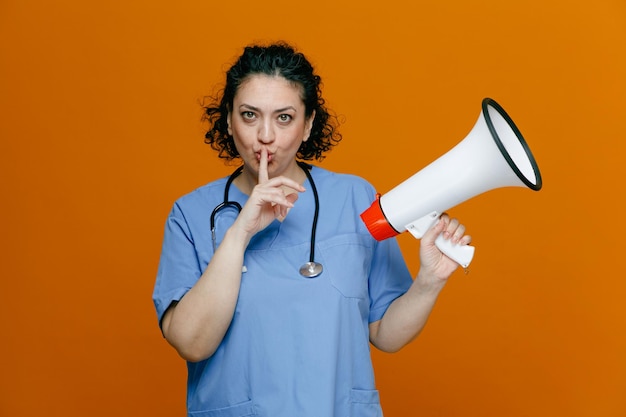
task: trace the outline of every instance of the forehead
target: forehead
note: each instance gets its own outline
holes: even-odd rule
[[[263,74],[255,74],[246,78],[239,86],[234,98],[235,103],[253,105],[263,103],[279,102],[292,105],[303,104],[302,94],[303,90],[302,86],[297,83],[292,82],[281,76],[271,76]]]

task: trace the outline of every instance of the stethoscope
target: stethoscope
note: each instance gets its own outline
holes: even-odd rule
[[[309,261],[302,265],[299,270],[300,274],[306,278],[314,278],[318,276],[323,272],[323,268],[322,264],[315,262],[314,257],[315,241],[316,229],[319,213],[319,199],[316,187],[312,177],[309,171],[310,166],[302,161],[296,161],[305,174],[311,186],[313,192],[315,203],[315,208],[311,232],[310,251]],[[238,202],[229,200],[229,193],[230,187],[233,181],[243,171],[243,164],[231,174],[226,183],[224,191],[224,201],[215,207],[211,214],[210,220],[211,234],[214,253],[217,247],[216,241],[215,222],[216,215],[222,210],[228,208],[235,208],[239,213],[243,209]]]

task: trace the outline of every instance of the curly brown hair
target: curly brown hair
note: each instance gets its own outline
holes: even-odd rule
[[[321,90],[321,77],[315,74],[313,66],[302,53],[298,52],[291,46],[282,41],[265,46],[255,45],[245,47],[243,53],[226,73],[225,87],[217,97],[204,100],[210,103],[203,105],[204,111],[203,120],[209,123],[209,129],[205,135],[205,142],[218,152],[220,158],[231,160],[241,157],[234,144],[233,138],[228,132],[227,118],[239,87],[251,75],[262,74],[281,77],[302,87],[302,98],[305,105],[305,112],[307,117],[315,114],[309,139],[303,142],[297,153],[297,157],[303,160],[323,160],[326,152],[341,141],[341,135],[338,131],[339,122],[336,116],[331,114],[325,105]]]

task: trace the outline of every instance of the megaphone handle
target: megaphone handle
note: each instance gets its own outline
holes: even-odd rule
[[[441,233],[435,240],[436,247],[443,252],[447,256],[452,259],[464,268],[468,267],[473,257],[475,248],[471,246],[454,244],[449,240],[444,239]],[[412,222],[405,227],[416,239],[421,239],[427,230],[428,230],[436,224],[441,214],[437,211],[433,211],[425,216]]]
[[[468,267],[473,258],[474,253],[475,249],[473,246],[465,245],[453,244],[449,239],[445,239],[441,233],[435,240],[435,244],[439,250],[447,256],[456,262],[464,268]]]

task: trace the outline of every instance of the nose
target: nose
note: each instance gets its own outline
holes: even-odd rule
[[[263,143],[269,143],[273,142],[275,138],[275,134],[274,129],[270,121],[265,121],[259,125],[258,134],[258,140]]]

